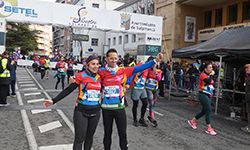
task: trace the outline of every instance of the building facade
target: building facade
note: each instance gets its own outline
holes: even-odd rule
[[[30,54],[39,55],[47,56],[52,55],[52,40],[50,35],[52,34],[51,31],[52,33],[52,28],[51,26],[43,25],[31,24],[30,26],[29,24],[29,29],[32,30],[36,30],[40,32],[37,37],[38,49],[31,52],[30,53]]]
[[[114,48],[119,51],[120,57],[122,57],[127,53],[132,57],[137,58],[138,55],[137,54],[138,45],[145,44],[149,41],[146,40],[152,37],[156,38],[155,37],[154,35],[141,34],[121,33],[117,33],[107,32],[106,37],[106,44],[110,46],[110,48]],[[135,0],[130,2],[129,2],[115,9],[116,11],[120,11],[124,12],[141,14],[148,15],[154,15],[154,4],[155,0]],[[157,37],[158,39],[162,37]],[[155,45],[155,43],[152,44]]]
[[[243,27],[249,26],[250,18],[250,4],[249,0],[155,0],[155,16],[163,16],[163,31],[165,39],[162,43],[162,51],[166,56],[166,49],[163,42],[166,42],[169,54],[172,55],[172,50],[197,44],[208,40],[226,29],[238,28]]]

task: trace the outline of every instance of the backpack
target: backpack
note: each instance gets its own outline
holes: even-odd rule
[[[2,66],[2,59],[0,59],[0,73],[1,75],[4,71],[3,67]]]

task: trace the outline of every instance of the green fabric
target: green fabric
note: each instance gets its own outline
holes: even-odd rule
[[[211,112],[211,98],[209,98],[209,96],[205,94],[201,93],[198,93],[198,98],[202,106],[202,109],[200,113],[199,111],[198,115],[197,113],[195,117],[197,120],[204,115],[205,115],[205,118],[206,124],[210,124]]]
[[[63,73],[57,72],[55,76],[53,77],[56,78],[58,76],[60,79],[62,75],[66,75],[64,71]]]

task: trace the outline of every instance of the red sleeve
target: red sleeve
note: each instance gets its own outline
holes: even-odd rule
[[[142,78],[147,78],[148,73],[148,69],[147,69],[143,71],[142,74]]]
[[[59,66],[59,62],[57,62],[56,65]]]
[[[125,73],[128,79],[131,75],[132,76],[133,71],[134,67],[124,67],[125,71]]]
[[[75,83],[79,85],[80,85],[81,81],[81,73],[79,73],[75,78]]]

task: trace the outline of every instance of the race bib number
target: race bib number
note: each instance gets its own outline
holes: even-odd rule
[[[87,93],[88,97],[88,101],[99,101],[100,95],[100,91],[94,90],[88,90]]]
[[[149,85],[151,85],[156,86],[157,84],[157,80],[153,79],[149,79],[148,81]]]
[[[64,72],[64,69],[60,68],[59,71],[60,73]]]
[[[119,96],[119,86],[106,86],[105,88],[104,86],[105,97],[114,97]]]

